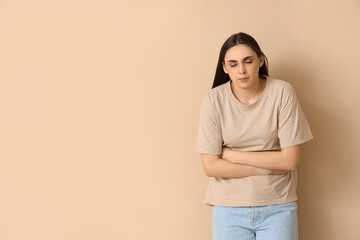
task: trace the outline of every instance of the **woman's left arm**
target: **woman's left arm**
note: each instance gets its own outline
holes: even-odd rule
[[[295,170],[297,167],[300,160],[300,145],[301,144],[289,147],[281,148],[281,151],[261,152],[256,152],[236,151],[229,148],[224,147],[223,150],[222,158],[231,162],[262,168],[278,170]]]

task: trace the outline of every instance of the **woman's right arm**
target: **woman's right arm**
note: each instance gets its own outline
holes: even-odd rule
[[[208,177],[223,178],[239,178],[258,175],[266,175],[285,174],[290,171],[284,170],[273,170],[244,165],[230,162],[221,158],[221,155],[214,155],[200,154],[201,159],[203,167],[205,172]]]

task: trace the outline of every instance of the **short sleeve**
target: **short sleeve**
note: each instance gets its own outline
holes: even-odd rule
[[[196,142],[195,152],[211,155],[218,155],[222,154],[222,148],[223,142],[221,128],[220,123],[211,101],[209,94],[206,94],[202,102],[200,110],[200,117],[199,121],[198,132]]]
[[[294,89],[290,83],[287,83],[284,87],[281,96],[281,101],[279,110],[278,121],[278,133],[279,143],[281,148],[288,147],[300,144],[313,139],[313,135],[311,131],[310,127],[304,113],[299,103]]]

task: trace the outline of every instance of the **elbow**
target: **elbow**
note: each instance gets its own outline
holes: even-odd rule
[[[205,169],[205,173],[208,177],[221,178],[227,178],[225,174],[223,173],[225,172],[220,171],[216,166],[212,165],[211,166],[211,167],[206,170]]]
[[[295,145],[297,146],[294,146],[282,149],[283,153],[283,161],[285,170],[293,171],[297,169],[300,159],[300,145]]]
[[[285,161],[286,162],[285,167],[286,170],[293,171],[297,169],[299,161],[300,161],[300,157],[298,156],[293,156],[295,157],[286,158]]]
[[[217,177],[215,175],[208,173],[206,173],[206,176],[209,177]]]
[[[204,171],[207,177],[213,177],[213,175],[209,168],[204,168]]]
[[[209,171],[211,172],[207,172],[206,174],[208,177],[221,178],[227,178],[218,172],[216,171]]]
[[[215,164],[218,159],[220,159],[220,156],[205,155],[201,154],[201,158],[203,167],[205,174],[209,177],[216,177],[216,168]]]
[[[207,164],[209,165],[204,165],[204,171],[207,177],[217,177],[216,175],[216,171],[214,171],[214,169],[213,164]]]
[[[287,170],[292,171],[296,170],[297,168],[297,164],[290,164],[287,169]]]

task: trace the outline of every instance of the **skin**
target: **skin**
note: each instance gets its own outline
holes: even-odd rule
[[[223,65],[224,72],[228,74],[231,80],[232,80],[231,85],[232,90],[236,98],[241,102],[248,105],[254,102],[258,99],[265,87],[266,83],[265,79],[259,79],[259,69],[264,63],[264,56],[258,57],[255,51],[253,51],[249,46],[242,44],[238,45],[234,46],[227,51],[224,58]],[[247,81],[241,81],[240,78],[247,78]]]
[[[200,154],[201,159],[204,170],[207,176],[211,177],[226,178],[237,178],[258,175],[285,174],[296,169],[300,160],[300,145],[283,148],[277,152],[245,152],[237,151],[224,147],[222,155],[214,155]],[[265,88],[266,84],[266,80],[259,77],[259,69],[264,63],[264,58],[257,56],[256,52],[252,50],[248,45],[240,44],[231,48],[226,52],[223,63],[223,69],[229,76],[232,81],[231,86],[233,92],[236,98],[242,103],[248,105],[253,103],[258,99]],[[246,78],[246,81],[241,81],[240,78]]]

